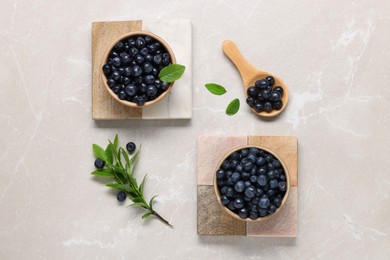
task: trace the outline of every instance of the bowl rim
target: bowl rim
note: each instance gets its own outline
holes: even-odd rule
[[[134,31],[123,34],[114,40],[106,49],[101,60],[101,64],[100,68],[101,78],[105,87],[105,88],[110,95],[112,97],[118,102],[124,105],[129,107],[141,109],[144,107],[152,105],[158,102],[168,95],[171,90],[173,86],[174,82],[170,83],[170,85],[166,91],[165,91],[159,96],[155,99],[147,102],[146,101],[144,105],[140,106],[133,102],[125,100],[121,100],[110,88],[107,83],[107,79],[105,75],[102,70],[103,65],[106,64],[109,54],[112,50],[114,48],[115,44],[124,39],[133,36],[140,35],[145,36],[149,36],[153,38],[162,44],[169,54],[171,59],[171,64],[176,64],[176,58],[171,48],[166,41],[159,36],[153,33],[144,31]]]
[[[289,196],[291,183],[290,176],[288,169],[282,159],[274,152],[270,149],[257,145],[243,145],[235,148],[226,153],[219,162],[216,167],[213,176],[213,182],[214,192],[218,201],[218,204],[231,216],[241,221],[252,222],[258,222],[266,220],[274,217],[278,214],[285,204]],[[228,158],[232,154],[237,151],[248,148],[252,148],[253,147],[258,148],[263,150],[269,153],[279,160],[286,175],[287,189],[285,194],[280,205],[275,212],[264,217],[259,217],[254,220],[248,217],[244,219],[237,214],[233,212],[221,203],[221,196],[217,184],[216,172],[221,166],[224,160]]]

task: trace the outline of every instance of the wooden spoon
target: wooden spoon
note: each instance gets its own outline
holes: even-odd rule
[[[263,111],[258,113],[252,108],[252,111],[258,115],[264,117],[272,117],[276,116],[282,112],[285,108],[288,101],[288,91],[287,87],[283,81],[278,77],[267,72],[262,71],[257,69],[246,60],[242,55],[238,49],[235,43],[230,40],[225,40],[222,46],[224,54],[229,58],[239,71],[243,82],[243,86],[246,94],[247,94],[247,90],[250,86],[254,86],[256,81],[265,78],[269,76],[273,76],[275,80],[274,86],[279,86],[283,88],[283,94],[281,98],[283,105],[280,110],[275,110],[275,109],[270,112]]]

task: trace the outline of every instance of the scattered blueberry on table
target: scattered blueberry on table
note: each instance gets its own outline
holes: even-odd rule
[[[131,154],[136,150],[136,146],[134,142],[128,142],[126,145],[126,150]]]
[[[274,78],[271,76],[256,81],[254,86],[250,86],[247,90],[247,97],[246,101],[249,106],[254,109],[257,113],[265,111],[269,113],[274,110],[280,110],[283,106],[283,102],[281,99],[283,95],[283,88],[279,86],[274,86],[275,82]]]
[[[102,160],[98,158],[97,158],[94,163],[94,164],[97,169],[101,169],[105,166],[105,162]]]
[[[158,76],[161,69],[170,64],[171,64],[171,56],[162,44],[155,39],[149,36],[139,35],[135,35],[124,39],[115,44],[102,68],[103,72],[107,79],[107,84],[110,88],[121,100],[126,100],[135,103],[139,106],[143,105],[147,102],[155,99],[163,93],[169,88],[170,84],[160,80]]]
[[[287,188],[286,175],[280,161],[271,154],[264,150],[256,147],[244,148],[233,153],[225,160],[222,163],[216,174],[217,185],[220,195],[220,200],[222,204],[234,213],[244,219],[249,217],[254,220],[274,213],[279,208],[286,193]]]
[[[125,201],[127,196],[125,192],[121,191],[119,191],[117,195],[117,199],[120,203],[121,202]]]

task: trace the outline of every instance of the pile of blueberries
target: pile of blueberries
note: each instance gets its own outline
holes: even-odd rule
[[[117,42],[111,51],[106,62],[102,68],[103,72],[107,79],[107,84],[120,100],[126,100],[135,103],[139,106],[143,105],[148,101],[154,100],[169,88],[170,84],[160,80],[158,76],[161,69],[170,64],[171,60],[170,54],[160,42],[149,36],[138,35],[129,37]]]
[[[248,97],[246,100],[247,104],[252,108],[258,113],[263,111],[270,112],[274,110],[279,110],[283,107],[283,103],[281,99],[283,95],[283,88],[279,86],[274,87],[275,81],[271,75],[267,77],[256,81],[255,86],[251,86],[247,89],[247,93]]]
[[[263,150],[256,147],[252,147],[239,150],[231,154],[227,159],[223,161],[216,173],[217,185],[220,195],[220,202],[231,211],[244,219],[248,217],[253,220],[274,213],[281,204],[287,189],[287,184],[286,175],[280,161],[271,154]]]

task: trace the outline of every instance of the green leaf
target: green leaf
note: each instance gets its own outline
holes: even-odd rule
[[[240,106],[240,102],[238,98],[237,98],[233,100],[229,103],[229,104],[226,109],[226,114],[230,116],[234,115],[235,114],[239,111]]]
[[[121,153],[122,151],[122,155],[125,160],[127,164],[127,166],[130,166],[130,160],[128,155],[126,151],[121,147],[120,150]]]
[[[153,203],[155,198],[159,196],[158,195],[154,195],[156,196],[153,196],[149,202],[149,205],[152,210],[153,208]]]
[[[109,144],[108,145],[106,148],[105,153],[107,160],[107,161],[109,164],[113,164],[113,155],[111,146],[113,145]]]
[[[141,148],[141,144],[140,147],[136,152],[135,150],[135,152],[131,159],[130,160],[130,170],[132,174],[134,173],[134,169],[138,162],[139,158],[139,153]]]
[[[147,213],[142,216],[142,219],[145,219],[149,217],[152,213],[150,212]]]
[[[93,151],[95,156],[100,159],[104,161],[107,161],[106,154],[105,155],[105,150],[101,147],[96,144],[93,144]]]
[[[163,82],[169,83],[173,82],[179,79],[183,74],[185,70],[185,66],[178,64],[172,64],[165,67],[160,71],[159,76],[160,80],[165,81]]]
[[[133,190],[129,186],[121,184],[115,183],[108,183],[110,184],[106,184],[106,186],[122,191],[123,191],[127,193],[131,193]]]
[[[139,187],[140,194],[141,193],[143,193],[145,182],[147,175],[148,174],[146,174],[143,179]]]
[[[212,94],[217,95],[222,95],[226,93],[227,92],[226,90],[223,86],[213,83],[207,83],[209,84],[205,84],[205,86]]]
[[[96,170],[91,173],[93,175],[101,177],[109,177],[114,178],[114,175],[112,171],[107,169],[98,169],[100,170]]]
[[[116,133],[113,144],[114,145],[114,149],[117,150],[118,148],[118,141],[119,143],[118,139],[118,135]]]

